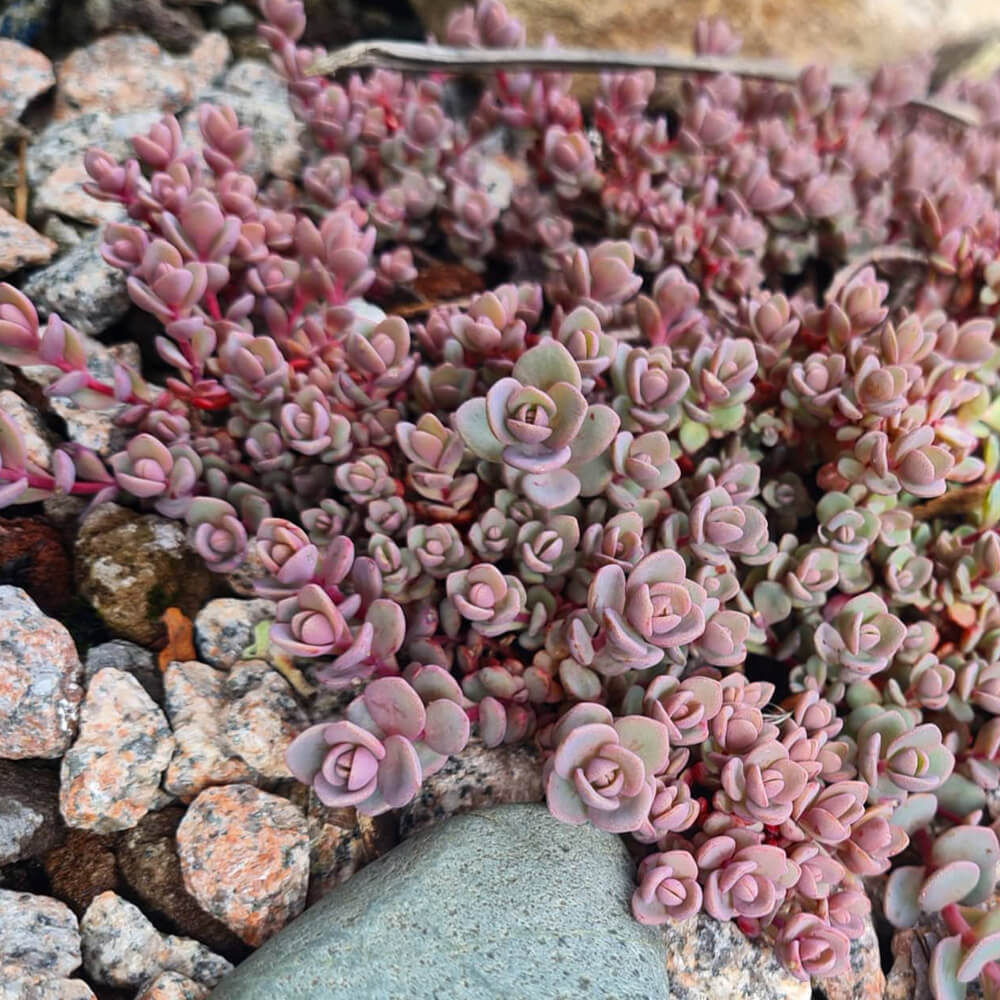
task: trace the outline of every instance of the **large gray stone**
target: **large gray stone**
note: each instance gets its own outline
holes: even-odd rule
[[[634,922],[627,907],[633,886],[633,867],[621,838],[588,827],[572,828],[553,819],[543,805],[509,805],[460,815],[415,836],[338,887],[253,954],[215,989],[210,1000],[398,1000],[498,1000],[516,997],[520,1000],[665,1000],[669,996],[660,933]]]

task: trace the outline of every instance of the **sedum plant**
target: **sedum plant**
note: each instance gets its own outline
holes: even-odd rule
[[[119,363],[109,379],[90,370],[87,339],[53,314],[43,323],[23,293],[0,285],[0,362],[48,372],[47,394],[111,412],[127,443],[107,456],[67,443],[40,468],[11,418],[0,414],[0,506],[31,503],[56,493],[127,502],[185,522],[207,566],[226,575],[252,557],[260,594],[277,602],[269,640],[323,684],[348,690],[344,716],[308,728],[289,749],[289,768],[327,804],[374,814],[402,806],[475,733],[488,747],[531,739],[543,753],[545,796],[556,818],[630,836],[641,856],[632,910],[646,924],[685,919],[702,910],[767,940],[796,977],[840,976],[871,907],[861,880],[888,872],[885,912],[901,928],[938,914],[947,930],[930,957],[936,997],[959,997],[973,980],[1000,997],[1000,928],[991,902],[998,845],[989,807],[1000,784],[1000,405],[996,324],[1000,279],[996,119],[1000,80],[956,85],[947,96],[977,107],[983,128],[959,124],[923,104],[929,80],[920,65],[883,68],[866,87],[834,89],[824,69],[810,67],[792,84],[745,80],[715,69],[688,79],[670,116],[655,110],[651,72],[603,74],[593,106],[582,108],[565,73],[495,70],[472,97],[445,73],[420,79],[382,70],[330,79],[309,74],[318,52],[299,46],[305,23],[301,0],[262,0],[263,32],[305,130],[302,175],[290,181],[254,173],[252,137],[228,107],[200,107],[201,152],[189,148],[172,116],[133,140],[134,156],[121,164],[97,149],[86,155],[90,194],[122,205],[128,220],[106,226],[102,254],[125,273],[132,302],[156,321],[156,365],[146,375]],[[454,15],[446,41],[483,47],[523,45],[525,31],[496,0]],[[721,21],[697,28],[698,54],[725,57],[740,44]]]

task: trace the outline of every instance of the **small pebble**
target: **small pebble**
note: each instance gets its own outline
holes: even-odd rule
[[[226,701],[223,688],[225,675],[206,664],[195,661],[174,661],[164,673],[165,703],[176,741],[176,751],[167,770],[164,786],[169,792],[185,799],[191,799],[208,786],[255,780],[255,775],[250,766],[231,749],[222,732]]]
[[[263,777],[273,779],[290,778],[291,774],[285,761],[287,748],[294,738],[308,726],[308,717],[297,701],[288,682],[264,660],[238,662],[225,677],[223,688],[228,701],[224,711],[222,734],[231,749]]]
[[[77,918],[65,904],[51,897],[0,889],[0,964],[16,965],[26,972],[43,973],[51,977],[68,976],[81,966],[81,937]]]
[[[208,988],[176,972],[169,971],[161,974],[137,996],[135,1000],[204,1000],[209,994]]]
[[[44,615],[23,589],[0,585],[0,758],[49,758],[62,756],[73,740],[83,692],[81,685],[82,668],[73,639],[61,623]]]
[[[100,670],[109,667],[132,674],[139,682],[155,703],[162,704],[164,697],[162,674],[155,661],[153,653],[139,645],[125,640],[113,640],[92,647],[88,650],[84,663],[84,679],[87,684]]]
[[[13,121],[18,119],[32,100],[52,87],[56,83],[51,61],[40,52],[10,38],[0,38],[0,119]]]
[[[88,985],[81,980],[62,978],[51,978],[42,973],[28,973],[16,965],[5,965],[0,962],[0,1000],[96,1000],[95,995]]]
[[[137,907],[112,892],[104,892],[93,901],[81,920],[83,962],[88,973],[97,982],[112,986],[137,988],[144,985],[164,971],[175,971],[205,986],[213,986],[233,967],[230,963],[196,941],[160,933]]]
[[[222,921],[250,945],[258,946],[301,912],[305,906],[309,874],[309,833],[303,811],[287,800],[242,783],[204,790],[190,807],[177,831],[177,844],[186,886],[202,907]]]
[[[132,675],[110,667],[98,672],[90,682],[82,709],[78,739],[62,760],[60,798],[61,813],[69,825],[104,833],[130,828],[149,810],[155,800],[162,774],[171,759],[175,744],[164,714]]]
[[[51,259],[57,248],[54,242],[0,207],[0,276],[6,275],[25,267],[33,267],[45,264]]]
[[[56,846],[64,832],[58,809],[58,777],[54,771],[25,762],[0,760],[0,866],[23,859],[37,856]]]
[[[260,622],[274,619],[276,612],[276,604],[270,600],[256,599],[219,598],[208,602],[196,615],[194,621],[194,636],[199,655],[204,662],[220,669],[227,669],[244,658],[245,652],[253,643],[255,626]]]

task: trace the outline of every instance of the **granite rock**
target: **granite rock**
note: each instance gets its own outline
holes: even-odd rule
[[[57,845],[64,834],[58,807],[58,777],[54,771],[26,762],[0,760],[0,866],[16,861],[41,855]]]
[[[51,472],[52,436],[44,424],[38,411],[27,403],[14,391],[7,389],[0,389],[0,411],[13,421],[21,433],[26,449],[27,458],[41,469]]]
[[[142,987],[165,970],[177,972],[203,985],[214,986],[233,966],[196,941],[159,932],[137,907],[112,892],[106,892],[97,897],[88,908],[81,921],[83,963],[88,973],[96,982],[119,987]]]
[[[261,599],[218,598],[207,603],[194,618],[194,638],[199,655],[204,662],[221,669],[228,669],[244,657],[245,650],[254,643],[254,628],[258,623],[275,618],[276,606],[273,601]]]
[[[127,886],[146,911],[168,930],[197,940],[233,961],[245,955],[245,947],[231,931],[200,907],[194,897],[186,891],[176,844],[176,830],[185,812],[185,808],[171,806],[157,812],[149,812],[135,827],[121,835],[116,850],[119,869]]]
[[[408,840],[328,894],[280,934],[256,951],[217,987],[212,1000],[270,1000],[278,996],[307,1000],[353,1000],[357,997],[450,998],[518,997],[542,1000],[612,998],[619,1000],[660,1000],[669,996],[660,934],[633,921],[626,905],[633,887],[633,867],[621,838],[586,827],[574,828],[557,822],[542,805],[510,805],[457,816]]]
[[[354,808],[330,808],[321,804],[312,790],[300,785],[305,801],[310,843],[310,878],[308,900],[309,906],[396,844],[396,819],[388,813],[378,817],[370,817],[359,814]]]
[[[83,161],[84,153],[95,145],[119,160],[134,155],[129,140],[132,135],[145,132],[163,116],[157,111],[142,110],[114,117],[102,111],[91,111],[66,121],[52,122],[43,129],[29,147],[27,157],[27,173],[32,192],[32,207],[35,214],[53,213],[86,223],[96,225],[125,219],[128,215],[121,204],[96,200],[81,188],[89,180]],[[64,242],[53,235],[57,242]]]
[[[879,942],[873,919],[870,914],[865,923],[865,929],[862,936],[851,942],[850,969],[845,975],[814,981],[814,991],[813,1000],[882,1000],[886,984],[886,978],[882,970]]]
[[[89,512],[80,527],[75,546],[76,575],[80,593],[88,600],[110,629],[119,636],[143,645],[150,645],[163,635],[162,615],[168,607],[175,606],[189,616],[193,616],[209,597],[216,583],[201,559],[188,545],[182,525],[155,515],[143,515],[107,502]]]
[[[223,688],[228,702],[224,710],[221,733],[229,747],[262,777],[269,779],[292,778],[284,759],[288,746],[309,724],[307,715],[296,699],[288,682],[264,660],[250,660],[236,663],[225,677]]]
[[[139,34],[119,33],[104,37],[72,53],[56,67],[57,87],[54,115],[55,120],[63,120],[91,110],[101,110],[112,115],[153,108],[166,112],[178,112],[189,104],[197,91],[209,83],[222,72],[229,58],[229,48],[224,36],[215,32],[203,36],[188,56],[177,58],[168,54],[151,38]]]
[[[287,800],[242,783],[205,789],[190,807],[177,831],[177,844],[186,887],[204,909],[214,915],[252,947],[260,945],[301,912],[305,905],[309,873],[309,836],[304,812]]]
[[[77,918],[66,905],[50,897],[0,889],[0,965],[15,965],[27,972],[41,973],[53,978],[70,976],[81,964],[81,936]]]
[[[203,144],[197,124],[197,108],[201,103],[224,104],[231,106],[241,124],[252,129],[254,153],[240,169],[260,180],[269,174],[290,180],[298,176],[302,152],[300,137],[303,127],[289,107],[285,84],[275,71],[259,60],[240,60],[229,70],[220,86],[206,88],[197,95],[195,104],[182,120],[185,143],[199,152]]]
[[[225,675],[206,664],[195,661],[174,662],[164,672],[165,705],[176,738],[176,751],[165,775],[164,786],[168,791],[185,799],[192,799],[208,786],[258,780],[254,771],[229,745],[222,731],[226,704],[224,689]]]
[[[84,664],[84,680],[86,684],[102,669],[113,668],[133,675],[154,702],[162,705],[164,697],[163,679],[152,652],[134,643],[124,640],[113,640],[91,647],[87,652]]]
[[[139,993],[135,1000],[204,1000],[209,994],[208,988],[176,972],[169,971],[162,973]]]
[[[48,263],[57,249],[55,243],[0,207],[0,277],[25,267],[32,267]]]
[[[502,746],[494,749],[486,748],[478,738],[473,738],[460,754],[451,757],[442,769],[425,780],[416,798],[399,812],[399,835],[404,838],[452,815],[501,804],[540,802],[544,797],[541,773],[542,763],[539,752],[532,746],[525,744]]]
[[[106,833],[135,826],[155,802],[161,777],[174,751],[174,740],[162,711],[131,674],[109,667],[98,672],[89,683],[81,712],[78,738],[63,759],[61,769],[60,806],[63,817],[70,826]]]
[[[17,120],[34,98],[42,94],[56,84],[51,62],[44,54],[17,41],[7,38],[0,38],[0,119]]]
[[[771,948],[762,942],[748,939],[732,921],[719,921],[702,912],[695,917],[681,923],[669,923],[660,928],[665,945],[667,973],[670,979],[670,1000],[703,1000],[707,997],[743,997],[747,1000],[811,1000],[811,984],[796,979],[782,967]]]
[[[86,983],[81,980],[61,977],[51,978],[42,973],[30,973],[15,965],[5,965],[0,962],[0,1000],[97,1000],[94,993]]]
[[[87,334],[99,334],[125,316],[129,306],[124,273],[104,262],[99,251],[101,236],[99,232],[95,232],[71,250],[43,269],[33,274],[24,287],[24,292],[32,301],[42,316],[55,312],[66,322]]]
[[[23,589],[0,585],[0,758],[11,759],[60,757],[74,738],[83,690],[80,684],[82,668],[73,639],[61,623],[44,615]]]

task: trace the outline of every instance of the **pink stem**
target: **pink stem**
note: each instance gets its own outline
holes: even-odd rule
[[[0,468],[0,481],[12,482],[22,478],[26,479],[30,488],[49,491],[56,491],[55,477],[44,475],[20,474],[17,470]],[[69,492],[74,495],[93,495],[114,484],[106,483],[75,482]]]

